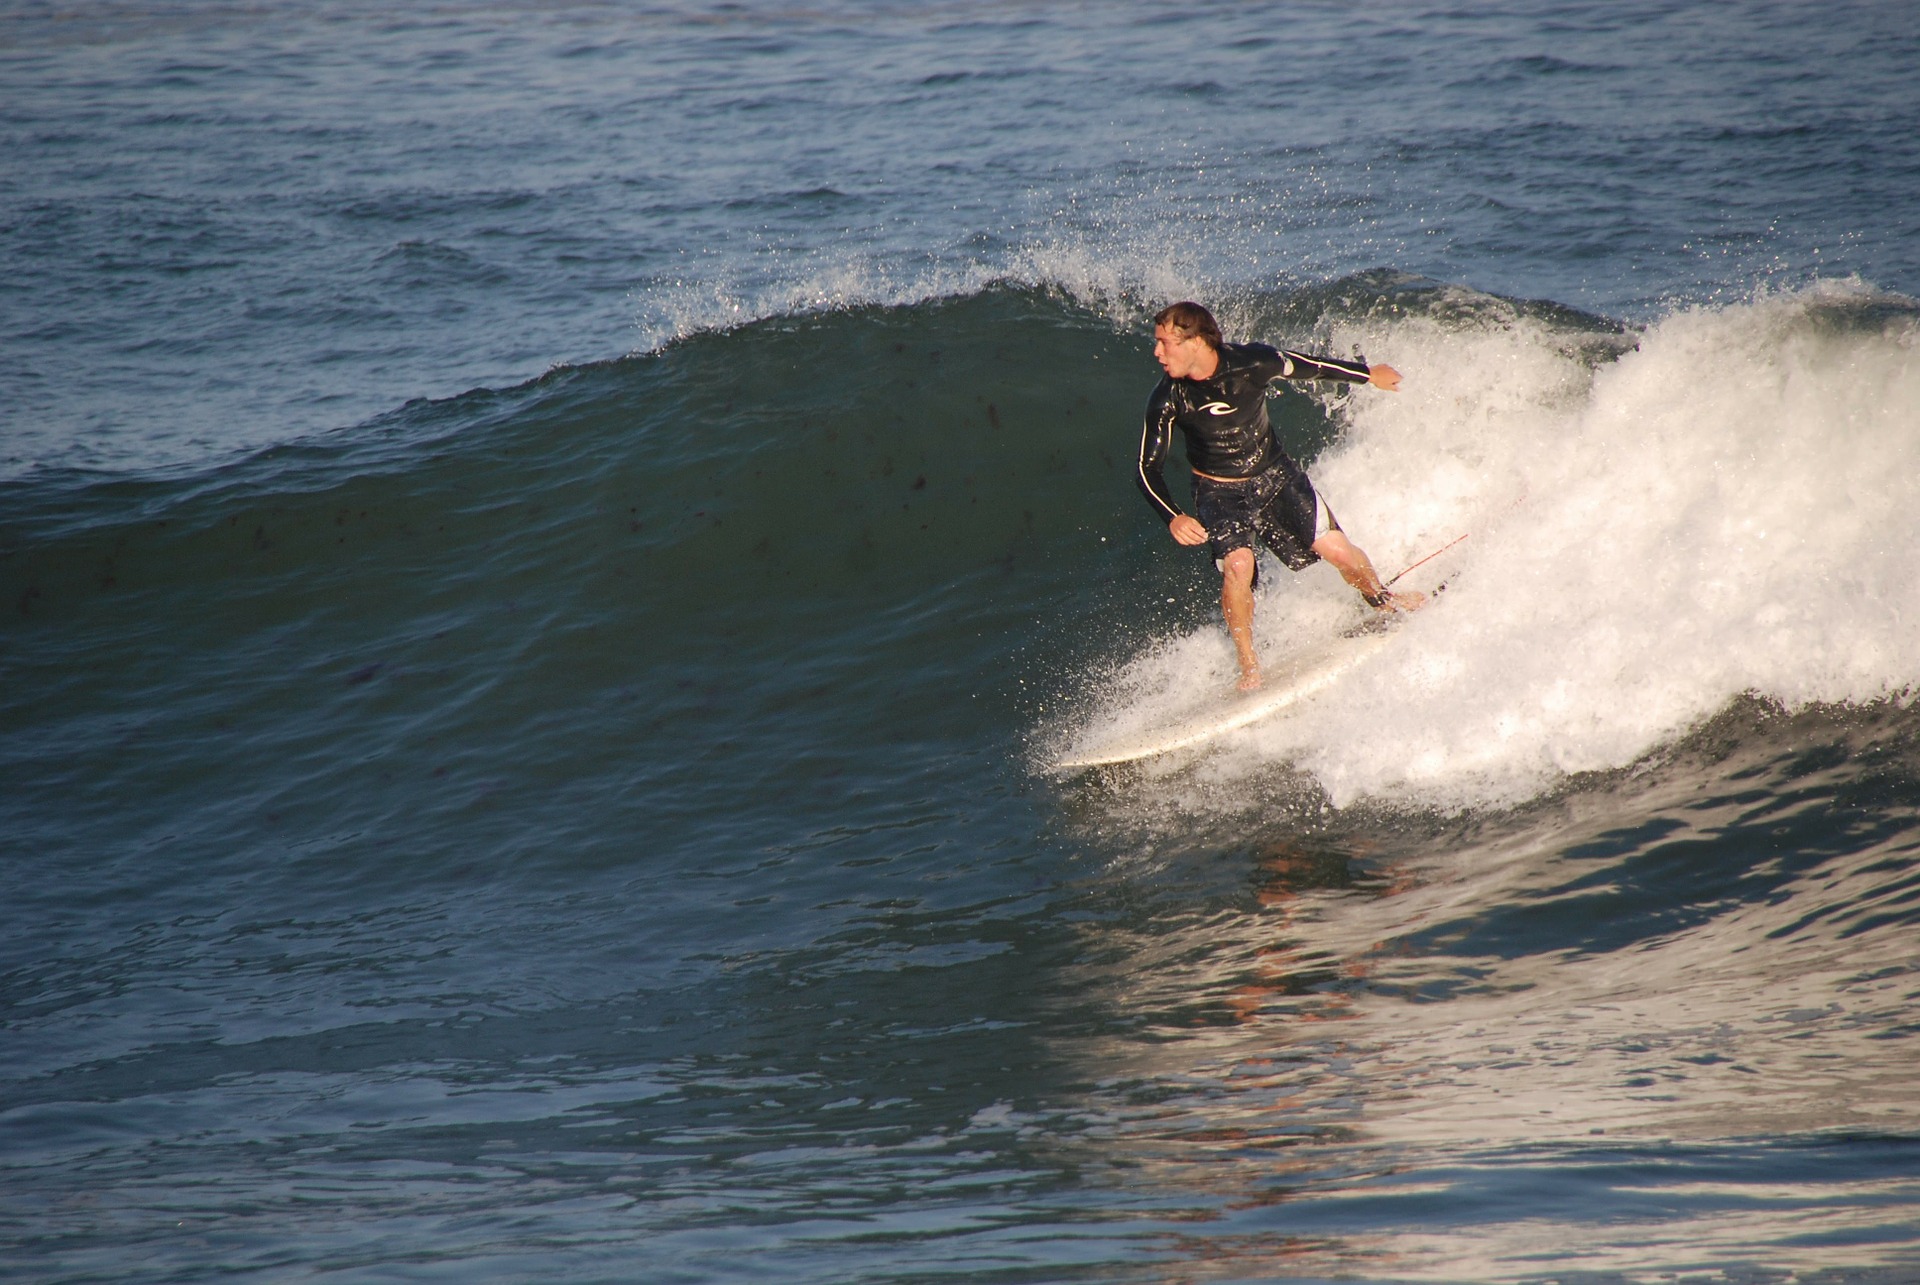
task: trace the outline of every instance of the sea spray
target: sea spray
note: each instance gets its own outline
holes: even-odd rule
[[[1788,706],[1896,698],[1920,680],[1920,589],[1908,562],[1920,535],[1905,489],[1920,470],[1920,376],[1914,307],[1856,287],[1830,285],[1723,308],[1683,310],[1646,328],[1632,349],[1602,361],[1561,327],[1520,315],[1501,325],[1444,323],[1429,316],[1332,327],[1405,375],[1399,396],[1360,393],[1344,401],[1345,434],[1311,465],[1316,482],[1386,575],[1462,534],[1470,537],[1415,573],[1410,585],[1448,588],[1433,609],[1407,621],[1400,642],[1305,708],[1250,732],[1205,771],[1223,785],[1278,759],[1306,768],[1337,804],[1380,795],[1445,807],[1516,803],[1569,774],[1627,766],[1749,692]],[[1225,655],[1211,626],[1151,648],[1116,680],[1128,718],[1152,718],[1162,706],[1206,699],[1223,681]],[[1323,567],[1290,577],[1269,563],[1256,628],[1270,661],[1356,607],[1350,591]]]

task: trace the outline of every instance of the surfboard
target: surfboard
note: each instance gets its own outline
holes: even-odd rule
[[[1202,744],[1275,715],[1329,687],[1388,643],[1396,631],[1392,628],[1370,628],[1338,636],[1265,669],[1263,687],[1253,692],[1234,695],[1200,708],[1170,724],[1072,746],[1052,763],[1054,771],[1067,771],[1132,762]]]

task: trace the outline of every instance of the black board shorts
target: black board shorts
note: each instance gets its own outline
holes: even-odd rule
[[[1305,472],[1279,465],[1248,479],[1226,482],[1195,474],[1193,478],[1193,499],[1197,519],[1207,528],[1209,548],[1218,565],[1236,548],[1253,548],[1256,539],[1270,549],[1291,570],[1298,571],[1320,560],[1311,547],[1320,535],[1340,527],[1315,491]]]

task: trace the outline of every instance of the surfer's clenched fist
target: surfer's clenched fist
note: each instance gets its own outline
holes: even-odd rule
[[[1189,515],[1183,513],[1175,516],[1169,523],[1169,530],[1174,540],[1183,545],[1196,546],[1206,543],[1208,539],[1207,529],[1196,519]]]

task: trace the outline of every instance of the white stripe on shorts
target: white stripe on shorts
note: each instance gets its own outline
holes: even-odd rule
[[[1314,535],[1315,542],[1334,528],[1333,516],[1316,486],[1315,493]]]

